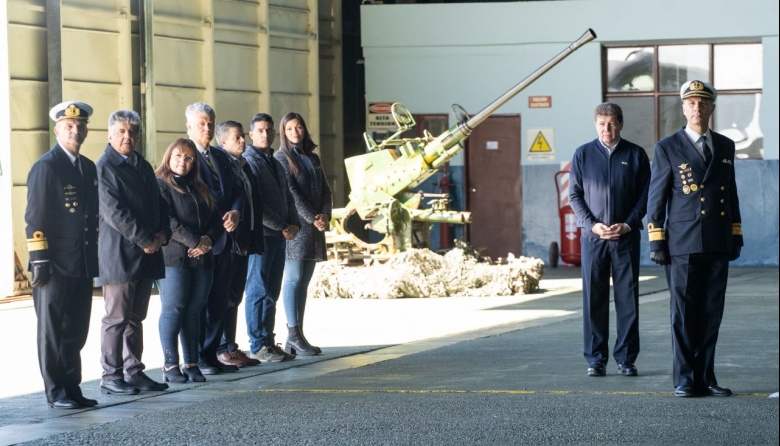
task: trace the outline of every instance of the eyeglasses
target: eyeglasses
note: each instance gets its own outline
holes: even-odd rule
[[[172,156],[175,161],[177,161],[182,160],[187,163],[191,163],[194,161],[194,157],[187,155],[176,154]]]

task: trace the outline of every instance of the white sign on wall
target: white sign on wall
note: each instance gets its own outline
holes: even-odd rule
[[[383,101],[379,102],[367,102],[367,112],[366,116],[367,120],[366,127],[366,131],[395,131],[397,127],[392,115],[392,106],[393,102]]]

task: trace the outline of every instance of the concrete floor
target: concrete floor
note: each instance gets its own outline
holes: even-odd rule
[[[56,411],[45,405],[35,351],[35,316],[30,304],[0,304],[0,332],[5,360],[0,368],[0,444],[263,444],[778,444],[778,398],[767,398],[778,389],[778,268],[732,268],[726,309],[716,361],[720,383],[735,390],[735,397],[685,400],[672,397],[668,309],[668,293],[661,268],[642,268],[640,329],[643,349],[637,364],[641,375],[635,379],[618,376],[612,363],[605,378],[587,378],[581,351],[581,298],[579,268],[562,267],[546,271],[540,292],[525,296],[372,301],[311,299],[307,305],[307,337],[324,348],[323,356],[243,369],[237,373],[209,377],[208,383],[178,385],[165,392],[126,397],[99,395],[98,382],[100,372],[98,345],[102,300],[94,301],[90,339],[84,351],[84,393],[101,403],[92,410]],[[155,326],[160,307],[154,298],[145,329],[145,361],[151,377],[159,379],[162,360]],[[283,342],[283,315],[277,332]]]

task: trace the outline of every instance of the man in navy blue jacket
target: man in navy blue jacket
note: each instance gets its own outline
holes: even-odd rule
[[[717,92],[708,82],[693,80],[681,86],[682,109],[687,121],[687,126],[658,142],[655,147],[648,203],[648,231],[652,261],[664,265],[671,296],[671,315],[673,350],[673,378],[676,397],[690,397],[699,395],[730,396],[733,392],[718,385],[714,372],[714,356],[720,325],[723,315],[728,273],[728,261],[738,259],[743,243],[741,220],[734,169],[735,145],[732,140],[709,129],[709,121],[714,111]]]
[[[649,158],[643,148],[620,137],[623,124],[622,110],[617,104],[603,103],[595,108],[595,122],[598,138],[576,149],[570,172],[569,198],[581,230],[583,294],[584,355],[589,365],[588,376],[605,376],[608,359],[610,274],[613,282],[617,335],[613,352],[620,375],[637,376],[635,362],[640,351],[638,309],[638,289],[640,242],[640,231],[643,227],[642,220],[646,212],[650,172]]]
[[[223,230],[213,244],[214,264],[214,276],[212,286],[202,315],[200,355],[199,368],[203,374],[208,375],[238,371],[238,366],[221,363],[217,358],[217,351],[221,343],[227,315],[231,288],[237,265],[231,252],[233,248],[233,239],[228,235],[237,229],[244,210],[244,189],[235,177],[227,153],[209,145],[214,136],[216,116],[214,109],[206,103],[198,102],[188,106],[185,111],[187,134],[195,144],[199,153],[200,175],[216,202],[216,211],[223,220]]]

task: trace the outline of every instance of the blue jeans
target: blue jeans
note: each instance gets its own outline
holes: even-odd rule
[[[282,238],[266,236],[264,240],[264,255],[250,255],[249,260],[245,292],[245,307],[247,330],[250,342],[250,352],[255,353],[264,347],[275,345],[275,336],[274,332],[276,309],[276,303],[280,295],[282,280],[285,264],[285,249],[286,241]]]
[[[179,364],[179,356],[177,336],[181,338],[183,358],[185,364],[198,363],[200,324],[200,316],[210,290],[213,278],[213,268],[205,267],[184,268],[176,267],[165,267],[165,278],[157,280],[161,301],[161,312],[159,322],[159,330],[166,366],[171,366]]]
[[[284,277],[282,287],[282,293],[288,327],[302,326],[303,322],[308,285],[312,278],[316,263],[316,260],[286,260],[284,268]]]

